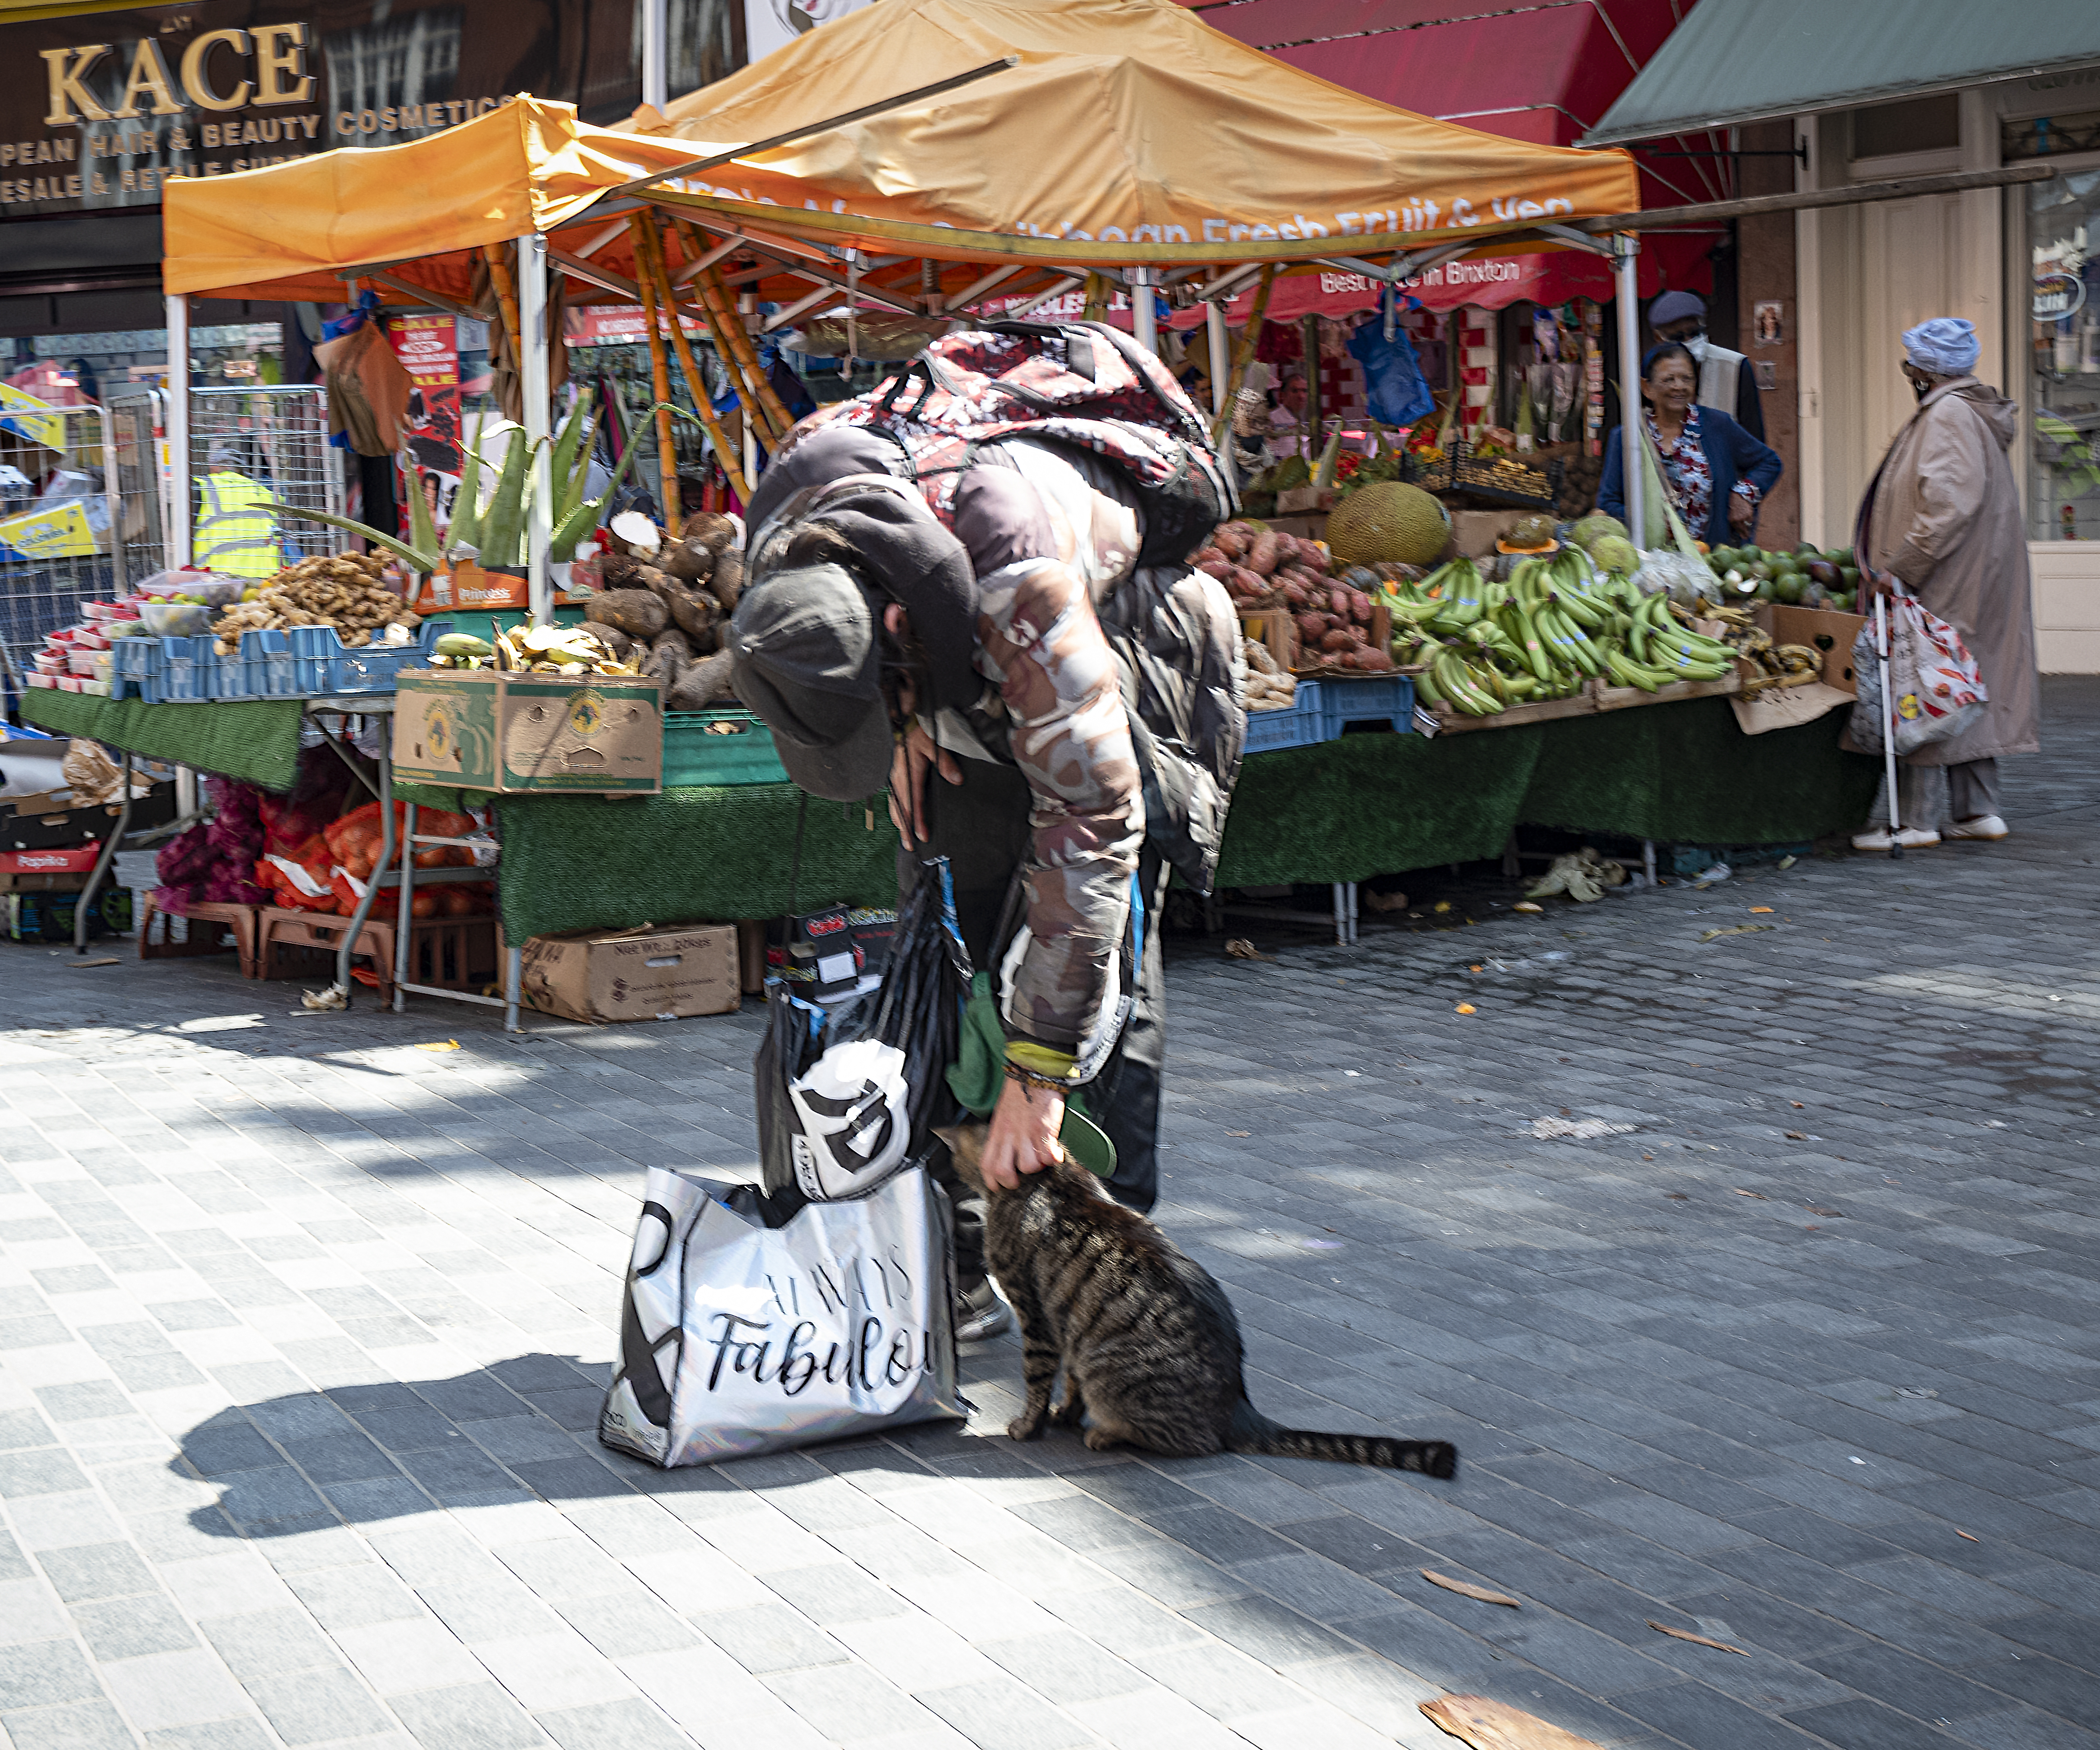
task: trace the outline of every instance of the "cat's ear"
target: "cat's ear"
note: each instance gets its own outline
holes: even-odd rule
[[[960,1152],[962,1144],[963,1127],[960,1126],[936,1126],[932,1127],[931,1134],[946,1146],[952,1155]]]

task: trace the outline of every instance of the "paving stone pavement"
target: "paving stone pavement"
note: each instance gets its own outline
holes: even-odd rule
[[[1230,962],[1200,941],[1176,951],[1163,1222],[1232,1291],[1263,1408],[1303,1424],[1450,1438],[1463,1453],[1454,1483],[1294,1461],[1171,1461],[1004,1439],[1019,1368],[1010,1338],[968,1356],[973,1422],[693,1472],[658,1474],[598,1448],[593,1436],[642,1166],[748,1166],[754,1013],[660,1027],[502,1033],[460,1007],[304,1016],[289,985],[245,985],[219,963],[166,961],[77,971],[42,950],[0,950],[0,1720],[16,1750],[376,1746],[1048,1750],[1446,1745],[1416,1705],[1443,1690],[1497,1695],[1612,1747],[2100,1749],[2100,685],[2051,682],[2045,756],[2007,766],[2014,840],[1888,859],[1822,859],[1524,918],[1458,902],[1449,929]],[[1516,1596],[1513,1611],[1427,1585],[1424,1567]],[[1550,1118],[1616,1126],[1588,1141],[1539,1135]]]

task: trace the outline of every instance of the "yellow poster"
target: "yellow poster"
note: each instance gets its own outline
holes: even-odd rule
[[[95,536],[80,500],[69,500],[48,508],[34,510],[0,521],[0,551],[33,560],[91,556],[97,551]]]
[[[44,447],[61,452],[66,449],[64,416],[42,401],[12,386],[0,381],[0,429],[11,431]]]

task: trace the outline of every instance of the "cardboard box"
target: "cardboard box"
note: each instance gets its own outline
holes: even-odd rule
[[[1283,672],[1289,672],[1296,666],[1298,657],[1298,630],[1294,615],[1282,609],[1265,609],[1242,613],[1239,617],[1243,637],[1264,646]]]
[[[505,793],[652,794],[660,791],[663,767],[662,685],[655,678],[561,676],[462,669],[406,671],[400,676],[394,719],[393,759],[397,778],[405,781]]]
[[[1462,557],[1478,558],[1495,554],[1497,540],[1521,518],[1536,515],[1540,512],[1511,509],[1485,510],[1453,510],[1450,514],[1456,553]]]
[[[533,937],[524,945],[521,995],[527,1007],[571,1020],[599,1023],[658,1020],[727,1012],[738,1008],[742,997],[737,925],[651,926],[626,932],[588,930]]]
[[[1778,644],[1802,644],[1821,650],[1825,660],[1820,683],[1851,697],[1856,697],[1856,680],[1851,660],[1854,642],[1867,619],[1858,615],[1772,603],[1758,605],[1752,618]]]
[[[84,890],[89,876],[84,872],[24,873],[0,871],[0,895],[25,893],[77,893]]]
[[[93,870],[103,849],[99,844],[91,842],[60,849],[27,849],[0,852],[0,875],[84,873]]]

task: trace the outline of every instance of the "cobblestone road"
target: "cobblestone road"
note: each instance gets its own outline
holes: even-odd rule
[[[1464,1455],[1454,1484],[1294,1461],[1162,1462],[1003,1438],[1019,1367],[1010,1341],[970,1356],[973,1425],[667,1477],[605,1453],[591,1437],[642,1165],[748,1166],[753,1015],[623,1031],[549,1025],[512,1039],[456,1007],[317,1017],[212,962],[74,969],[38,950],[1,951],[0,1721],[16,1748],[359,1746],[1047,1750],[1446,1744],[1416,1705],[1443,1689],[1495,1695],[1610,1746],[2100,1750],[2100,690],[2054,683],[2045,756],[2008,768],[2014,840],[1887,860],[1829,860],[1520,918],[1477,904],[1476,925],[1233,963],[1192,944],[1176,960],[1165,1224],[1228,1284],[1249,1334],[1256,1399],[1280,1418],[1453,1439]],[[1516,1596],[1511,1611],[1427,1585],[1424,1567]],[[1538,1134],[1588,1118],[1615,1127],[1587,1141]],[[1668,1638],[1653,1624],[1709,1635],[1748,1656]]]

